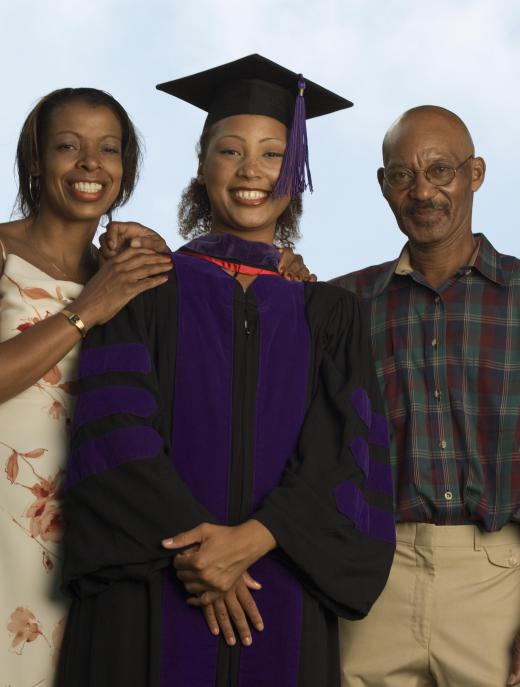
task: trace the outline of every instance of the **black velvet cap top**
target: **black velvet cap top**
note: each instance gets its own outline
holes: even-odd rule
[[[258,54],[253,54],[238,60],[188,76],[157,85],[158,89],[183,100],[207,112],[206,127],[228,116],[243,114],[254,114],[274,117],[290,128],[295,107],[296,98],[299,93],[299,75]],[[307,119],[327,114],[350,107],[353,103],[340,96],[305,78],[305,106]]]

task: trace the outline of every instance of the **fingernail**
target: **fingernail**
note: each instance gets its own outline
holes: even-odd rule
[[[142,244],[141,243],[140,239],[136,238],[133,238],[130,243],[131,247],[141,247]]]
[[[117,246],[117,243],[113,240],[109,240],[108,243],[109,247],[113,250],[115,250]]]
[[[508,679],[507,684],[508,685],[514,685],[515,683],[515,675],[513,674],[511,674]]]
[[[219,634],[219,628],[217,627],[213,627],[211,630],[212,634],[216,636],[220,635]]]
[[[251,637],[245,637],[243,643],[248,646],[252,644],[252,640]]]
[[[263,631],[264,629],[264,625],[263,623],[259,623],[255,625],[255,628],[259,631]]]
[[[174,540],[172,539],[164,539],[166,540],[162,540],[162,542],[161,542],[163,546],[170,546],[172,545]]]
[[[233,637],[228,637],[227,639],[227,643],[230,645],[235,645],[236,643],[236,639]]]

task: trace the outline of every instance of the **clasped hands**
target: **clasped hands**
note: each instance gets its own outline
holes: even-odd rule
[[[268,529],[258,521],[251,519],[240,525],[231,527],[203,523],[195,528],[162,542],[163,547],[171,550],[184,549],[173,557],[173,564],[178,578],[184,585],[190,596],[186,601],[190,605],[201,608],[211,633],[217,636],[221,630],[227,643],[233,646],[236,642],[233,626],[238,632],[241,642],[246,646],[253,643],[249,623],[259,631],[263,630],[263,621],[250,590],[260,590],[261,586],[247,571],[252,564],[276,547],[276,541]]]

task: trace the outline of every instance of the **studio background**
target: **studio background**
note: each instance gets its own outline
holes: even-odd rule
[[[9,4],[6,0],[0,6],[0,44],[2,123],[0,130],[0,200],[1,222],[11,218],[16,191],[13,167],[17,137],[24,118],[40,96],[63,86],[92,86],[109,91],[124,105],[138,127],[146,147],[140,182],[132,199],[117,215],[118,219],[139,221],[160,232],[173,248],[182,243],[176,232],[176,209],[180,193],[196,170],[195,146],[204,121],[204,113],[155,89],[156,84],[258,52],[354,101],[355,107],[309,123],[310,157],[315,193],[305,195],[301,239],[297,248],[322,280],[397,256],[404,240],[379,190],[375,173],[381,162],[381,140],[387,128],[402,111],[419,104],[438,104],[453,110],[469,125],[477,151],[487,162],[487,179],[475,199],[473,230],[484,232],[500,251],[520,255],[520,233],[518,224],[520,131],[520,5],[514,0],[469,0],[404,3],[393,0],[257,0],[252,4],[237,0],[215,0],[124,2],[120,0],[91,0],[87,2],[18,0]]]

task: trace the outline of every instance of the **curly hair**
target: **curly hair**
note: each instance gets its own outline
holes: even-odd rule
[[[15,207],[24,218],[38,214],[40,202],[40,189],[39,178],[33,173],[45,140],[46,131],[53,112],[59,107],[74,102],[81,102],[93,107],[104,106],[112,111],[120,123],[122,131],[122,162],[123,172],[120,191],[107,214],[125,203],[130,197],[137,181],[142,154],[139,137],[129,115],[119,102],[108,93],[94,88],[62,88],[54,91],[41,98],[28,115],[21,129],[16,152],[16,167],[18,178],[18,190]]]
[[[212,228],[212,215],[210,203],[206,187],[198,182],[195,176],[183,191],[178,207],[179,233],[185,239],[192,239],[210,232]],[[275,242],[277,246],[294,248],[295,241],[300,238],[299,224],[303,209],[302,197],[300,195],[291,200],[285,211],[281,214],[277,221],[275,233]],[[203,163],[206,155],[211,133],[211,126],[203,131],[196,148],[199,161],[199,164]]]

